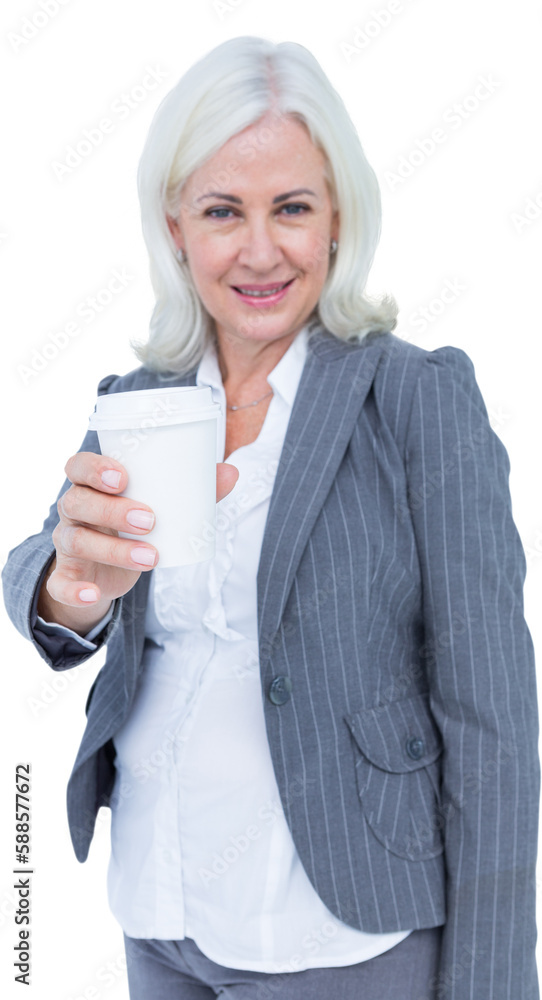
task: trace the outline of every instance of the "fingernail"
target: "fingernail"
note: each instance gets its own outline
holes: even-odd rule
[[[131,550],[131,557],[133,561],[142,565],[153,566],[155,561],[155,553],[148,548],[136,547]]]
[[[89,603],[97,601],[97,595],[95,591],[91,589],[82,589],[78,595],[80,600]]]
[[[154,515],[150,512],[142,510],[130,510],[126,515],[126,519],[129,524],[135,527],[146,529],[151,529],[154,524]]]
[[[120,485],[121,473],[117,471],[113,470],[106,470],[102,473],[101,478],[102,482],[107,486],[116,488]]]

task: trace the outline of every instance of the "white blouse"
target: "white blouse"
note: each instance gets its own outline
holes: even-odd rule
[[[146,643],[138,688],[129,717],[115,736],[117,778],[112,803],[112,849],[108,875],[108,894],[112,911],[128,937],[176,940],[190,936],[210,959],[224,966],[272,973],[355,964],[385,951],[405,938],[411,931],[374,934],[354,929],[335,917],[318,896],[299,860],[281,805],[266,733],[259,669],[256,578],[268,507],[280,454],[307,351],[305,326],[267,378],[274,394],[257,440],[232,452],[227,461],[239,468],[239,479],[230,494],[217,504],[216,556],[193,566],[152,570],[145,624]],[[196,384],[211,386],[214,401],[220,402],[217,461],[224,458],[226,397],[214,348],[209,347],[198,368]]]

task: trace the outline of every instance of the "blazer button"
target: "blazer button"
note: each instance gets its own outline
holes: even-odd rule
[[[419,760],[423,755],[425,751],[425,748],[423,740],[419,738],[414,737],[408,739],[406,743],[406,750],[408,755],[415,760]]]
[[[270,684],[268,691],[269,698],[274,705],[281,705],[285,703],[289,700],[292,687],[291,679],[287,676],[276,676]]]

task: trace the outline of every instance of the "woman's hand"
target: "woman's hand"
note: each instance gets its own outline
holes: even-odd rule
[[[154,524],[154,516],[150,507],[131,498],[118,496],[126,487],[128,480],[126,470],[117,460],[90,452],[78,452],[67,461],[65,471],[72,485],[58,501],[59,522],[52,534],[56,554],[41,590],[38,603],[38,614],[45,619],[64,625],[85,635],[107,612],[112,600],[123,595],[133,587],[142,572],[153,568],[158,560],[158,552],[144,537]],[[233,465],[217,463],[217,502],[233,489],[239,473]],[[141,541],[118,537],[119,530],[141,535]]]

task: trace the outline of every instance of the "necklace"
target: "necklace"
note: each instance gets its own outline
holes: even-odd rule
[[[271,391],[267,393],[259,399],[251,403],[237,406],[228,404],[226,404],[228,409],[233,410],[237,410],[248,407],[257,405],[261,401],[266,398],[273,393],[273,390],[269,390]]]

